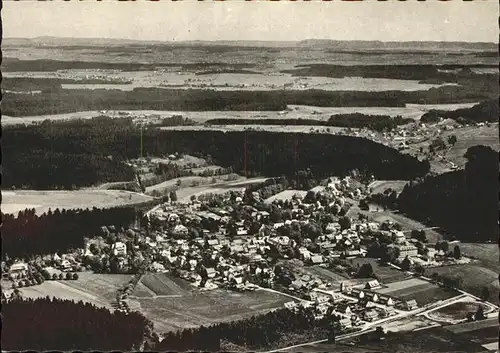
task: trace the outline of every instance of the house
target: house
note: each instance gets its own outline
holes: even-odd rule
[[[324,260],[322,255],[315,255],[310,258],[310,262],[315,265],[316,265],[324,263]]]
[[[352,286],[344,282],[341,282],[340,285],[340,292],[342,293],[346,293],[348,294],[352,292]]]
[[[209,239],[207,242],[208,245],[210,246],[214,246],[219,245],[219,241],[216,239]]]
[[[153,262],[152,266],[151,266],[153,271],[158,272],[164,272],[165,270],[165,268],[163,264],[157,262]]]
[[[26,263],[22,262],[17,262],[10,266],[9,273],[13,278],[21,278],[26,276],[28,272],[28,266]]]
[[[72,267],[70,262],[68,262],[70,261],[65,259],[65,260],[62,261],[60,265],[60,269],[63,271],[67,271],[71,270],[71,266]]]
[[[363,317],[365,321],[369,321],[370,322],[376,320],[378,317],[378,313],[374,310],[368,310],[364,312]]]
[[[416,246],[409,244],[411,245],[398,245],[395,247],[399,249],[399,255],[398,259],[401,260],[405,258],[406,256],[411,257],[417,257],[418,253],[418,250]]]
[[[286,303],[285,302],[284,307],[291,310],[296,308],[297,306],[296,302],[292,301]]]
[[[405,309],[411,311],[409,310],[414,310],[418,308],[418,305],[415,299],[414,299],[407,301],[404,303]]]
[[[207,277],[210,278],[214,278],[216,276],[217,272],[214,268],[208,268],[206,269]]]
[[[323,304],[328,302],[329,301],[329,297],[325,295],[319,294],[318,295],[316,298],[316,302],[319,304]]]
[[[332,303],[336,304],[341,302],[345,300],[344,299],[339,293],[332,293],[330,299]]]
[[[339,323],[342,329],[352,328],[352,322],[350,318],[343,318],[339,320]]]
[[[351,307],[347,304],[339,304],[336,308],[335,310],[340,313],[344,314],[345,315],[350,315],[352,312]]]
[[[393,298],[384,296],[379,296],[379,302],[387,306],[393,306],[394,304]]]
[[[114,255],[117,256],[126,256],[127,252],[127,248],[125,243],[121,242],[117,242],[112,245],[112,250]]]
[[[377,293],[371,292],[366,292],[366,298],[371,301],[376,303],[377,302],[379,301],[379,297]]]
[[[379,284],[378,280],[372,280],[366,283],[365,289],[371,290],[376,289],[381,287],[380,282]]]
[[[357,257],[362,254],[362,251],[360,250],[345,250],[344,253],[344,255],[346,258],[351,257]]]
[[[298,279],[298,280],[293,281],[290,286],[294,289],[300,289],[306,286],[304,282],[302,280]]]
[[[179,224],[174,227],[173,232],[174,234],[179,236],[183,236],[187,235],[189,231],[188,228],[181,224]]]
[[[403,232],[399,231],[392,230],[392,234],[394,241],[394,243],[399,244],[403,244],[406,242],[406,238]]]
[[[14,292],[13,290],[3,290],[2,293],[2,301],[8,301],[12,299]]]

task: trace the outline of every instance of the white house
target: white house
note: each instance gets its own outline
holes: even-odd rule
[[[121,242],[117,242],[112,245],[112,250],[114,255],[117,256],[126,256],[127,252],[127,248],[125,243]]]

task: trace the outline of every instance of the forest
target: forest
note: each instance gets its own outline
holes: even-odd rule
[[[96,307],[88,303],[78,302],[60,299],[52,299],[46,298],[20,300],[18,299],[2,304],[2,350],[9,351],[82,351],[130,351],[139,350],[141,346],[152,330],[152,324],[141,314],[134,312],[127,314],[117,311],[113,313],[106,309]]]
[[[365,128],[381,132],[393,130],[396,126],[407,124],[415,120],[408,118],[403,118],[400,116],[395,117],[379,115],[369,115],[358,113],[353,113],[351,114],[336,114],[331,116],[327,121],[323,120],[305,119],[232,119],[229,118],[213,119],[206,121],[206,124],[219,125],[284,125],[329,126],[349,128]]]
[[[202,327],[194,329],[188,329],[175,333],[170,332],[166,334],[165,339],[154,348],[159,351],[187,351],[198,350],[215,352],[222,350],[220,343],[226,341],[249,350],[267,347],[274,347],[279,343],[296,343],[291,340],[294,335],[307,335],[311,340],[325,339],[330,333],[334,320],[327,316],[317,322],[311,312],[304,309],[294,311],[287,309],[279,309],[269,313],[233,322],[215,324],[208,327]]]
[[[464,170],[451,172],[436,176],[429,176],[424,179],[410,182],[399,195],[397,202],[397,207],[412,218],[427,224],[440,227],[446,232],[461,240],[470,242],[496,240],[499,234],[498,223],[498,152],[488,147],[482,146],[475,146],[468,149],[465,156],[468,160]]]
[[[220,131],[174,131],[146,128],[142,138],[144,155],[159,156],[176,152],[209,158],[216,164],[226,168],[231,166],[237,174],[245,171],[272,177],[284,175],[293,179],[299,171],[308,169],[318,179],[332,175],[345,175],[356,168],[362,174],[369,174],[384,180],[402,180],[411,179],[428,174],[429,161],[421,162],[411,156],[400,153],[394,149],[363,138],[303,133],[282,133],[247,131],[225,133]],[[100,118],[89,120],[75,120],[63,122],[46,121],[39,125],[23,126],[8,126],[3,129],[4,181],[5,187],[66,187],[73,184],[81,186],[107,181],[130,181],[134,173],[119,162],[139,157],[141,150],[141,131],[128,119],[112,119]],[[68,175],[55,171],[68,169],[71,164],[65,161],[64,155],[77,156],[88,163],[79,164],[78,173],[68,171]],[[50,156],[61,154],[60,159],[50,160]],[[31,175],[37,175],[36,181],[32,181]],[[42,153],[32,153],[38,150]],[[77,164],[76,158],[72,163]]]
[[[57,252],[66,252],[71,249],[84,248],[84,238],[98,235],[101,227],[107,225],[113,225],[118,228],[130,226],[136,219],[138,213],[133,207],[116,207],[118,208],[83,210],[79,209],[63,210],[57,209],[37,216],[34,209],[28,209],[19,212],[17,216],[9,214],[2,214],[2,258],[28,257],[37,254],[49,254]]]

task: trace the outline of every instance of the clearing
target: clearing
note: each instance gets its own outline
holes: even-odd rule
[[[46,296],[70,300],[88,302],[100,307],[112,308],[112,304],[116,299],[116,291],[122,286],[128,282],[131,277],[130,275],[122,275],[96,274],[88,272],[80,272],[78,280],[58,281],[46,281],[39,285],[28,287],[20,288],[23,297],[30,298],[41,298]]]
[[[463,255],[464,256],[479,260],[482,266],[487,268],[500,274],[500,266],[498,262],[499,251],[498,244],[494,243],[460,243],[456,245],[458,245]]]
[[[17,190],[19,191],[2,191],[2,212],[15,214],[19,211],[28,208],[35,208],[36,214],[42,214],[46,212],[50,209],[53,211],[58,208],[61,209],[92,209],[93,207],[102,208],[110,208],[118,206],[133,205],[154,200],[152,197],[137,193],[120,190],[91,190],[59,191]]]
[[[270,197],[263,201],[266,203],[271,203],[276,200],[283,200],[283,201],[287,200],[291,200],[292,198],[295,194],[299,195],[303,197],[307,194],[307,191],[299,190],[285,190],[281,192]]]
[[[386,189],[390,188],[395,191],[399,194],[403,189],[408,182],[409,181],[403,180],[379,180],[372,182],[369,186],[369,187],[372,191],[371,192],[372,194],[383,193]]]

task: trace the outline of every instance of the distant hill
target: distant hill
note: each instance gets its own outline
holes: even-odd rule
[[[229,46],[244,47],[307,48],[353,50],[399,50],[403,49],[408,51],[435,50],[443,50],[458,51],[462,50],[483,51],[498,51],[498,44],[494,43],[444,42],[393,42],[371,41],[344,41],[324,39],[310,39],[299,41],[229,41],[225,40],[215,41],[148,41],[124,39],[100,38],[74,38],[43,36],[34,38],[4,38],[2,45],[7,46],[73,46],[77,45],[96,46],[123,45],[162,45],[185,46]]]

